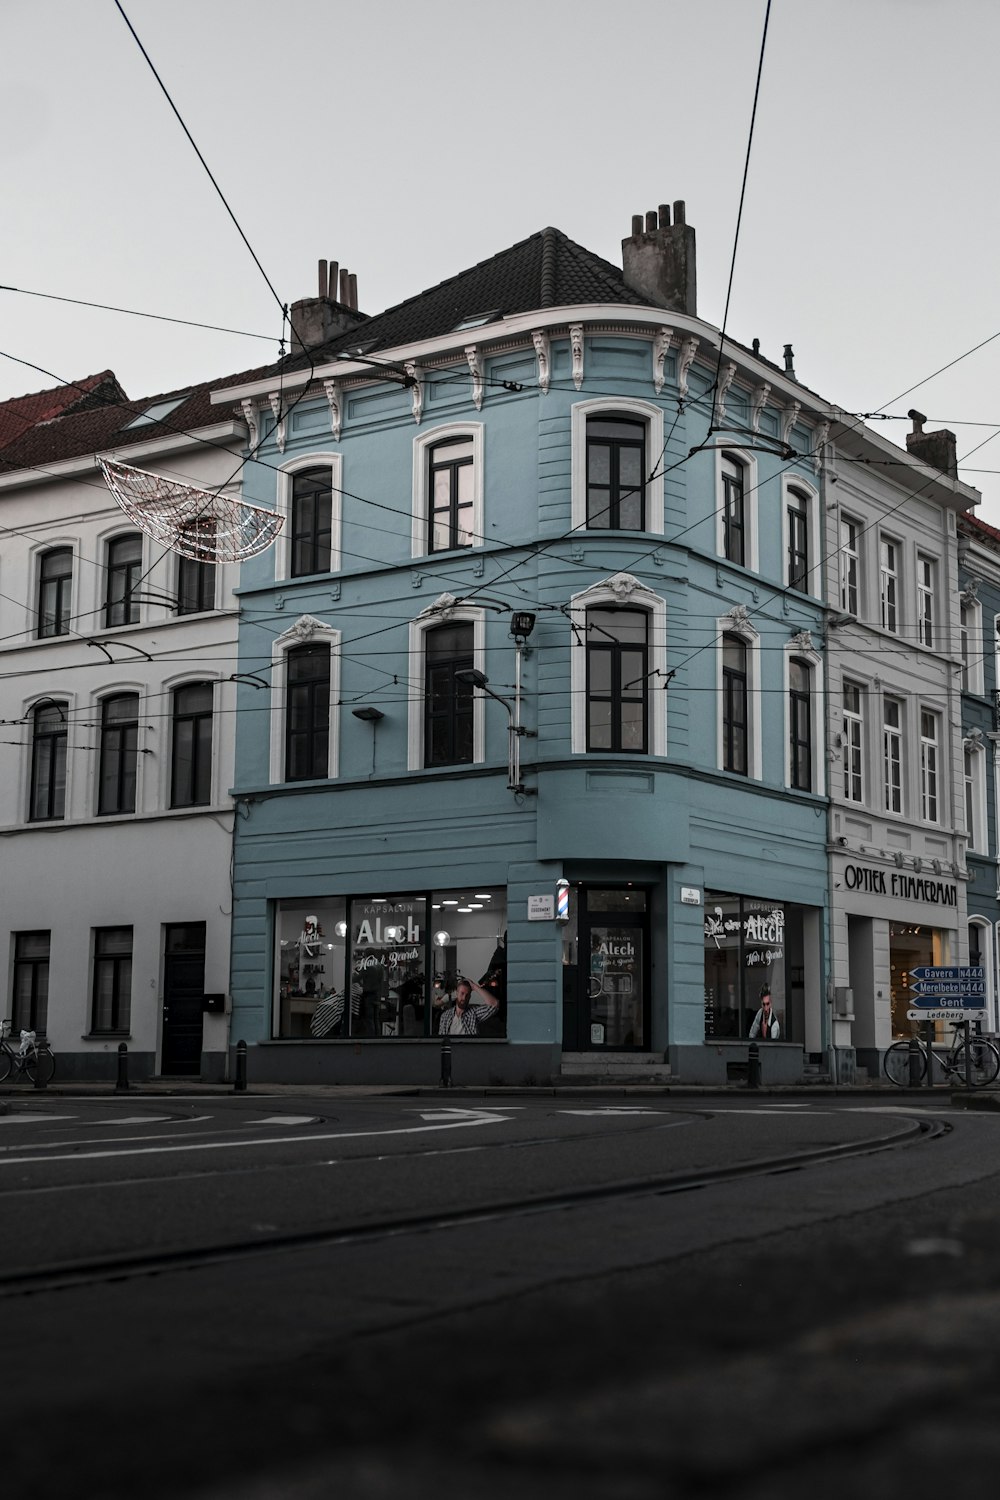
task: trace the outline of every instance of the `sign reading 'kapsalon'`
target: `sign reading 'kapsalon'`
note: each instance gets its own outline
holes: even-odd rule
[[[957,906],[957,889],[955,884],[936,879],[907,874],[897,871],[888,872],[880,869],[849,863],[845,868],[844,879],[846,887],[850,890],[937,905]]]

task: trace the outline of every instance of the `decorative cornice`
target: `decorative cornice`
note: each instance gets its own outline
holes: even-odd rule
[[[782,443],[786,446],[790,446],[791,431],[801,411],[801,403],[793,400],[785,409],[782,420],[781,437]]]
[[[548,332],[542,330],[537,330],[532,333],[532,339],[536,355],[538,370],[538,384],[542,394],[547,394],[549,389],[551,377],[550,344]]]
[[[699,340],[692,336],[681,342],[678,360],[678,393],[681,400],[686,399],[688,394],[688,376],[699,346]]]
[[[442,619],[448,620],[460,602],[457,597],[449,593],[443,593],[431,604],[421,611],[418,619],[433,615]]]
[[[814,654],[815,650],[810,629],[804,629],[793,634],[790,639],[790,643],[793,649]]]
[[[424,373],[422,368],[417,362],[411,361],[404,365],[407,375],[412,379],[411,392],[412,413],[415,423],[419,425],[422,417],[424,390]]]
[[[751,405],[751,429],[755,437],[759,432],[760,423],[771,389],[770,383],[762,383],[754,389]]]
[[[572,378],[577,392],[581,389],[584,376],[584,340],[582,324],[574,324],[569,327],[572,362]]]
[[[249,432],[249,445],[252,450],[256,450],[260,441],[260,422],[257,407],[251,399],[245,399],[240,404],[240,410],[247,424]]]
[[[819,473],[823,467],[826,446],[828,441],[831,425],[829,421],[822,421],[815,430],[813,441],[813,463],[815,472]]]
[[[608,590],[621,602],[627,602],[637,591],[645,593],[649,590],[632,574],[620,572],[605,580],[603,587]]]
[[[326,379],[324,383],[324,388],[330,409],[331,431],[335,441],[339,441],[342,429],[343,409],[339,382],[334,379]]]
[[[286,439],[286,415],[282,411],[282,398],[280,393],[271,393],[268,398],[275,422],[275,440],[280,453],[284,454]]]
[[[477,345],[470,345],[465,347],[465,352],[472,378],[472,398],[477,411],[482,409],[484,394],[484,378],[482,365]]]
[[[722,620],[729,620],[735,629],[742,630],[750,627],[750,619],[748,607],[742,604],[736,604],[722,616]]]
[[[966,731],[962,741],[963,751],[981,752],[985,750],[983,731],[979,728],[973,728]]]
[[[653,380],[654,390],[657,395],[661,393],[665,380],[665,360],[673,341],[673,329],[666,327],[662,327],[655,332],[652,345],[653,367]]]
[[[734,362],[728,362],[720,372],[720,376],[717,387],[713,417],[715,424],[721,427],[726,422],[726,397],[736,375],[737,367]]]
[[[967,582],[963,590],[961,590],[959,596],[961,604],[966,605],[978,605],[978,590],[981,580],[975,577],[970,577]]]

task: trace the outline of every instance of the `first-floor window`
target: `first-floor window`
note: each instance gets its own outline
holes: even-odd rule
[[[130,1026],[133,928],[129,927],[96,928],[94,936],[94,962],[92,1028],[94,1033],[128,1033]]]
[[[935,714],[922,709],[920,716],[921,813],[924,820],[931,822],[938,822],[938,722]]]
[[[138,712],[139,698],[137,694],[120,694],[105,700],[102,709],[98,808],[99,815],[134,812],[136,807],[136,785],[138,742]]]
[[[587,692],[588,724],[587,747],[589,751],[618,751],[646,753],[648,748],[648,617],[645,611],[600,608],[587,610]]]
[[[211,800],[212,741],[213,717],[213,684],[205,682],[185,685],[176,689],[173,696],[171,779],[171,807],[184,807],[208,804]]]
[[[796,659],[789,661],[789,735],[790,783],[792,787],[802,790],[812,790],[812,748],[810,670],[808,665]]]
[[[883,761],[884,805],[887,812],[899,813],[903,812],[902,771],[903,735],[903,706],[897,699],[885,698],[883,708]]]
[[[32,756],[29,818],[34,821],[63,819],[65,813],[67,742],[67,724],[64,706],[54,701],[37,705],[32,715]]]
[[[71,547],[50,549],[40,559],[39,576],[37,634],[41,638],[48,638],[68,633],[70,626],[70,612],[73,556]]]
[[[293,648],[287,652],[287,692],[285,732],[285,781],[321,779],[328,775],[329,755],[331,658],[329,645],[315,644]]]
[[[473,728],[473,689],[471,684],[460,680],[456,675],[474,667],[474,626],[470,623],[449,623],[427,631],[424,636],[425,658],[424,742],[426,766],[470,763],[474,755]]]
[[[984,758],[981,751],[967,744],[964,750],[964,781],[966,824],[969,850],[984,854],[988,852],[988,842],[985,836],[983,810],[984,800]]]
[[[47,1022],[50,943],[50,933],[46,931],[27,931],[14,933],[14,961],[13,992],[11,1013],[13,1037],[17,1038],[21,1030],[31,1030],[41,1035],[45,1034]]]
[[[792,490],[787,508],[788,542],[787,571],[789,586],[806,592],[809,587],[808,502],[804,495]]]
[[[744,775],[748,775],[748,647],[740,638],[732,635],[724,635],[723,642],[722,682],[723,699],[722,708],[723,769]]]
[[[844,791],[845,800],[861,803],[864,799],[863,772],[863,727],[862,690],[860,686],[845,681],[843,688]]]

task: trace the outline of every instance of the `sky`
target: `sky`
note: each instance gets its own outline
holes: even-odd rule
[[[318,259],[336,260],[357,274],[359,307],[375,314],[551,224],[617,265],[634,215],[682,198],[698,239],[698,316],[720,327],[733,266],[727,332],[778,363],[791,342],[799,380],[844,410],[902,417],[872,425],[902,446],[911,406],[957,433],[961,478],[983,491],[982,518],[1000,527],[1000,292],[997,278],[1000,7],[995,0],[772,0],[739,236],[737,222],[767,3],[755,0],[507,0],[497,6],[459,0],[122,0],[122,5],[263,269],[245,245],[113,0],[3,0],[0,17],[0,285],[0,341],[0,400],[111,367],[133,400],[267,363],[277,355],[282,303],[316,294]],[[214,332],[53,301],[56,296],[236,329]]]

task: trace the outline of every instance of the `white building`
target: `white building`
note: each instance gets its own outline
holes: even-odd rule
[[[0,778],[0,950],[8,955],[6,1014],[14,1024],[48,1033],[61,1077],[114,1077],[120,1043],[127,1044],[133,1078],[155,1073],[223,1077],[227,1054],[233,763],[237,609],[232,595],[238,568],[189,561],[144,537],[114,501],[95,462],[100,453],[209,489],[236,490],[247,429],[242,421],[210,404],[208,385],[151,400],[125,403],[107,386],[82,409],[35,425],[5,446],[0,457],[0,716],[4,773]]]
[[[914,430],[907,438],[908,458],[886,441],[881,462],[872,458],[872,433],[861,438],[848,415],[833,428],[836,457],[824,472],[828,598],[833,608],[827,640],[831,817],[831,1000],[834,1042],[848,1077],[855,1060],[876,1075],[880,1054],[894,1037],[910,1036],[911,978],[914,967],[968,962],[967,887],[969,876],[962,743],[962,658],[956,517],[977,502],[978,492],[957,480],[953,433],[923,433],[921,414],[913,412]]]

